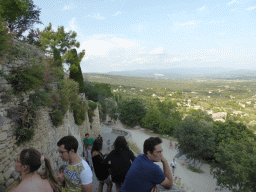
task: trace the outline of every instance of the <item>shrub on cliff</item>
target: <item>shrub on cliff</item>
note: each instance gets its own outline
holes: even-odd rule
[[[97,107],[98,106],[97,103],[93,102],[89,102],[88,106],[89,104],[88,112],[89,122],[92,123],[93,121],[93,117],[95,116],[94,111]]]

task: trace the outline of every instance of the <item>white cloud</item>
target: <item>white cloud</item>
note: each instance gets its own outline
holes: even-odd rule
[[[256,9],[256,6],[252,7],[250,7],[245,10],[252,10]]]
[[[188,21],[190,22],[179,24],[182,25],[194,25],[195,23],[195,21]]]
[[[112,37],[101,35],[103,36],[96,36],[88,38],[88,40],[83,41],[81,44],[80,48],[86,50],[86,55],[89,56],[95,56],[108,57],[110,52],[117,52],[121,50],[124,50],[129,52],[126,54],[132,54],[134,51],[131,50],[138,50],[139,48],[139,44],[138,42],[120,38],[118,37]]]
[[[123,12],[119,12],[119,10],[117,13],[112,16],[116,16],[122,13]]]
[[[164,52],[163,53],[164,48],[162,47],[158,47],[160,48],[156,48],[148,53],[152,54],[163,54]]]
[[[75,6],[71,4],[69,5],[64,5],[63,9],[62,10],[62,11],[71,10],[69,9],[74,9],[75,7]]]
[[[202,11],[207,7],[203,6],[197,10]]]
[[[97,14],[89,15],[87,16],[98,20],[103,20],[106,18],[102,16],[98,13]]]
[[[69,27],[72,29],[70,30],[76,31],[78,27],[77,26],[76,18],[72,18],[70,22],[69,20]]]
[[[228,2],[228,5],[230,5],[236,2],[236,0],[232,0],[231,2]]]

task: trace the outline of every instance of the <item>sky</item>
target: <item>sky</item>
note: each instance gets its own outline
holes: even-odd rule
[[[33,0],[34,4],[41,8],[40,20],[44,23],[33,27],[42,30],[51,23],[55,32],[59,26],[64,26],[65,31],[75,31],[77,34],[76,40],[80,42],[79,52],[84,49],[86,54],[80,64],[83,73],[106,73],[112,71],[128,71],[142,69],[196,68],[215,67],[220,67],[238,69],[255,69],[256,53],[256,0],[55,0],[49,1]]]

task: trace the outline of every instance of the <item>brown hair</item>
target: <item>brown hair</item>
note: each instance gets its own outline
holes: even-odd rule
[[[22,165],[28,165],[30,168],[30,172],[34,172],[36,171],[40,168],[41,164],[41,156],[42,156],[40,152],[33,148],[28,148],[30,149],[23,149],[20,154],[20,160]],[[49,182],[54,191],[58,192],[61,188],[56,178],[53,170],[51,164],[50,160],[44,156],[45,168],[44,172],[40,174],[41,178],[43,179],[47,179]]]

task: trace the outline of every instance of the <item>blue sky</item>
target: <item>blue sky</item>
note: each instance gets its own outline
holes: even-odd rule
[[[85,73],[91,72],[104,73],[112,71],[123,71],[141,69],[154,69],[208,67],[221,67],[239,69],[255,69],[256,51],[256,0],[55,0],[51,1],[33,0],[35,5],[41,8],[41,13],[40,18],[44,25],[35,25],[35,28],[43,29],[51,22],[55,30],[60,26],[64,26],[66,31],[72,30],[77,32],[77,39],[81,45],[79,50],[86,49],[86,54],[81,64],[82,71]]]

